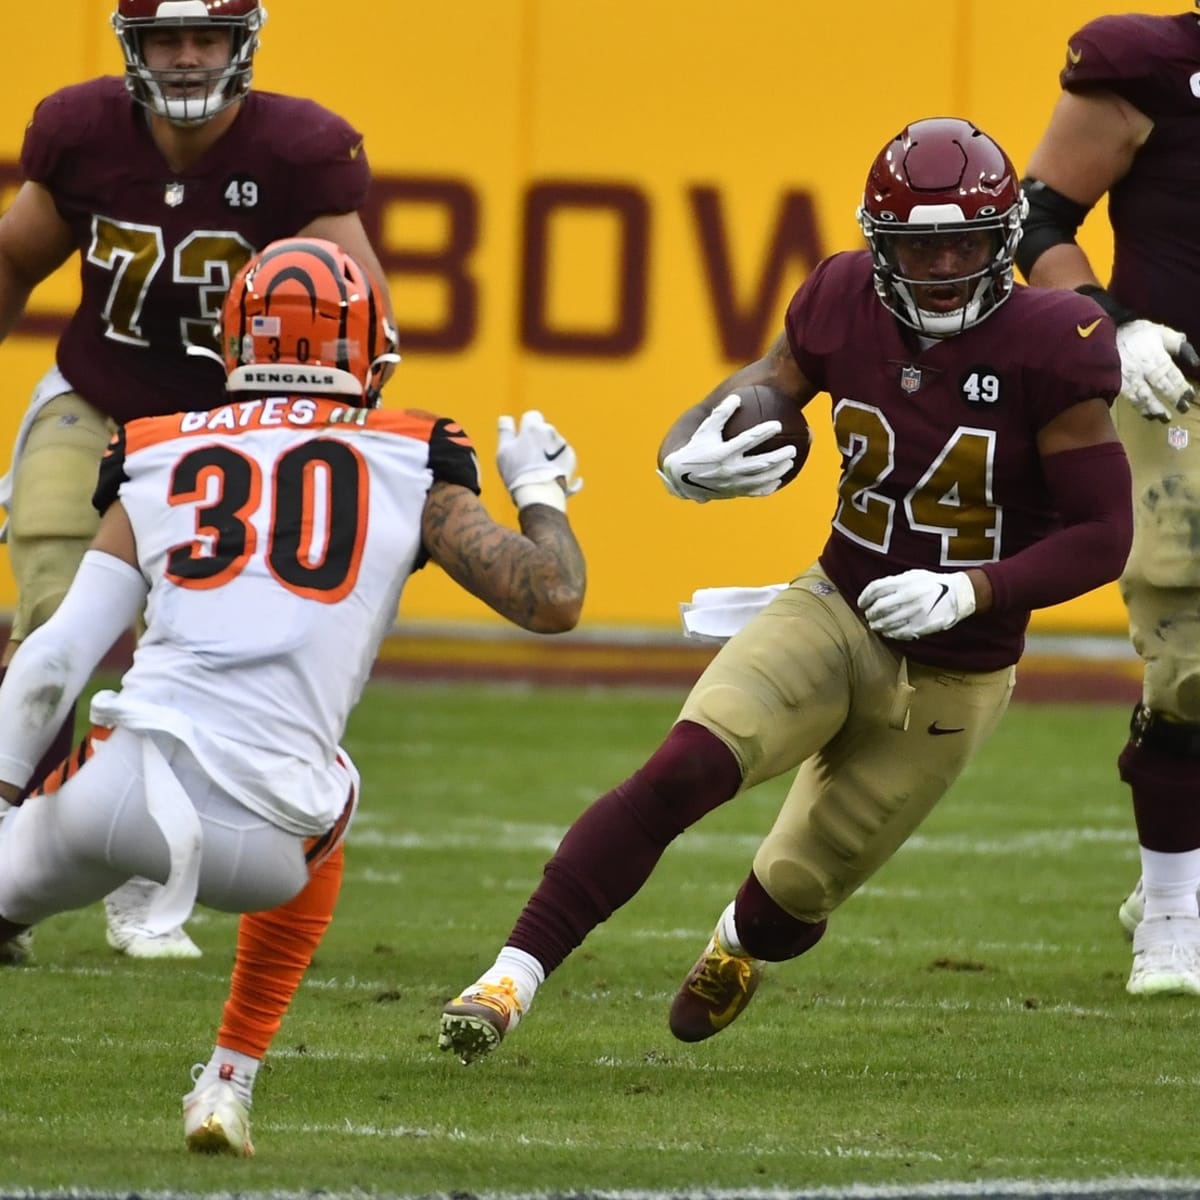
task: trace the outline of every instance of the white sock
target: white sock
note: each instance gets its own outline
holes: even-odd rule
[[[1167,915],[1178,916],[1200,916],[1197,900],[1197,890],[1200,886],[1200,849],[1179,853],[1162,853],[1140,848],[1143,887],[1145,896],[1145,918]]]
[[[539,987],[545,980],[544,968],[536,958],[528,953],[515,947],[504,946],[492,967],[482,976],[478,982],[502,986],[504,979],[510,979],[515,988],[517,999],[523,1013],[527,1012]]]
[[[251,1104],[254,1084],[261,1060],[218,1045],[195,1084],[195,1091],[222,1078],[232,1083],[240,1100],[248,1106]]]
[[[731,901],[721,915],[718,921],[716,929],[716,936],[722,948],[728,953],[734,955],[745,955],[746,953],[737,932],[735,918],[735,901]]]

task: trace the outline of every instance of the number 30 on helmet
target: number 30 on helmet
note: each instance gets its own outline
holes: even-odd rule
[[[220,338],[228,390],[273,391],[277,393],[327,393],[353,396],[363,405],[373,407],[379,402],[379,388],[387,365],[398,361],[396,332],[389,322],[380,291],[368,272],[337,244],[317,238],[294,238],[275,241],[250,260],[235,277],[223,306]]]

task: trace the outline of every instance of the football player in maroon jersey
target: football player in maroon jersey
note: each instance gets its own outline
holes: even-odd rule
[[[1200,21],[1193,12],[1172,16],[1116,15],[1094,20],[1070,37],[1060,81],[1062,92],[1030,160],[1024,185],[1031,207],[1016,261],[1031,284],[1075,290],[1097,301],[1116,324],[1123,382],[1113,417],[1131,464],[1134,489],[1134,543],[1119,585],[1128,613],[1131,642],[1144,663],[1142,698],[1134,707],[1130,737],[1118,756],[1120,776],[1130,787],[1143,874],[1119,909],[1120,922],[1133,939],[1133,963],[1126,990],[1135,995],[1200,994],[1200,642],[1200,409],[1194,403],[1194,382],[1200,371],[1200,313],[1196,301],[1200,268]],[[1074,236],[1087,213],[1106,193],[1114,247],[1111,280],[1106,288]]]
[[[193,346],[215,350],[213,330],[228,283],[256,249],[273,240],[299,233],[326,238],[346,248],[384,285],[383,273],[358,216],[371,177],[360,134],[339,116],[310,100],[249,90],[254,57],[266,12],[258,0],[118,0],[112,22],[125,59],[125,77],[108,76],[58,90],[37,105],[20,153],[24,182],[0,222],[0,339],[14,330],[33,288],[78,252],[82,298],[57,346],[54,365],[38,385],[17,439],[11,472],[0,484],[0,500],[8,508],[7,540],[19,597],[4,665],[18,644],[57,608],[97,527],[90,499],[100,458],[116,425],[133,418],[212,406],[224,391],[220,365],[188,353]],[[141,924],[154,890],[136,879],[106,901],[109,944],[135,957],[193,957],[201,953],[182,928],[150,937]],[[71,712],[34,778],[35,782],[68,754],[75,724]],[[28,953],[28,937],[8,951],[10,959]]]
[[[661,447],[660,471],[673,495],[698,501],[770,494],[788,469],[794,447],[747,453],[779,430],[772,420],[727,442],[720,436],[742,385],[768,384],[806,407],[819,392],[830,395],[832,431],[844,463],[823,553],[725,643],[697,682],[663,744],[633,776],[591,805],[568,831],[493,966],[442,1011],[439,1045],[468,1062],[494,1049],[528,1009],[537,988],[590,931],[637,892],[672,839],[739,792],[784,773],[796,773],[777,820],[671,1006],[670,1028],[690,1042],[718,1033],[743,1011],[769,963],[799,956],[821,939],[829,916],[895,852],[949,788],[997,724],[1009,700],[1031,610],[1065,601],[1117,577],[1131,541],[1128,466],[1108,412],[1121,380],[1112,322],[1092,300],[1074,293],[1015,286],[1012,263],[1025,206],[1014,167],[997,143],[963,119],[936,118],[913,123],[886,144],[870,168],[859,214],[868,249],[837,254],[820,263],[792,297],[780,336],[761,359],[734,372],[672,426]]]

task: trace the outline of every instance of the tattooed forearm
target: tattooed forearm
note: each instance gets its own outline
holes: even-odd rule
[[[514,623],[536,632],[563,632],[577,624],[587,582],[582,552],[564,514],[543,505],[531,505],[519,512],[522,534],[496,523],[470,491],[453,485],[435,484],[426,502],[423,531],[425,545],[431,556],[455,581]]]

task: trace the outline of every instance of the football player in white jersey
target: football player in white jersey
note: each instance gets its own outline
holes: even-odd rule
[[[217,409],[130,421],[112,438],[95,491],[101,526],[60,609],[22,644],[0,689],[0,796],[17,806],[0,823],[0,943],[56,912],[88,905],[134,874],[166,884],[151,911],[152,927],[169,928],[195,901],[242,914],[232,984],[213,1054],[184,1100],[185,1141],[192,1150],[250,1155],[249,1107],[256,1072],[330,918],[342,880],[342,839],[358,803],[359,775],[339,743],[410,573],[431,559],[466,589],[522,628],[544,633],[567,631],[578,622],[585,589],[584,559],[566,516],[567,496],[577,489],[575,451],[537,411],[500,419],[499,470],[517,508],[521,533],[494,522],[479,500],[478,467],[470,439],[454,421],[423,412],[376,409],[379,376],[396,359],[394,336],[376,285],[362,267],[330,241],[291,239],[269,244],[236,278],[223,308],[221,341],[228,382],[227,403]],[[145,608],[146,630],[118,690],[95,697],[91,733],[75,754],[22,804],[24,788],[54,729],[106,652]]]

